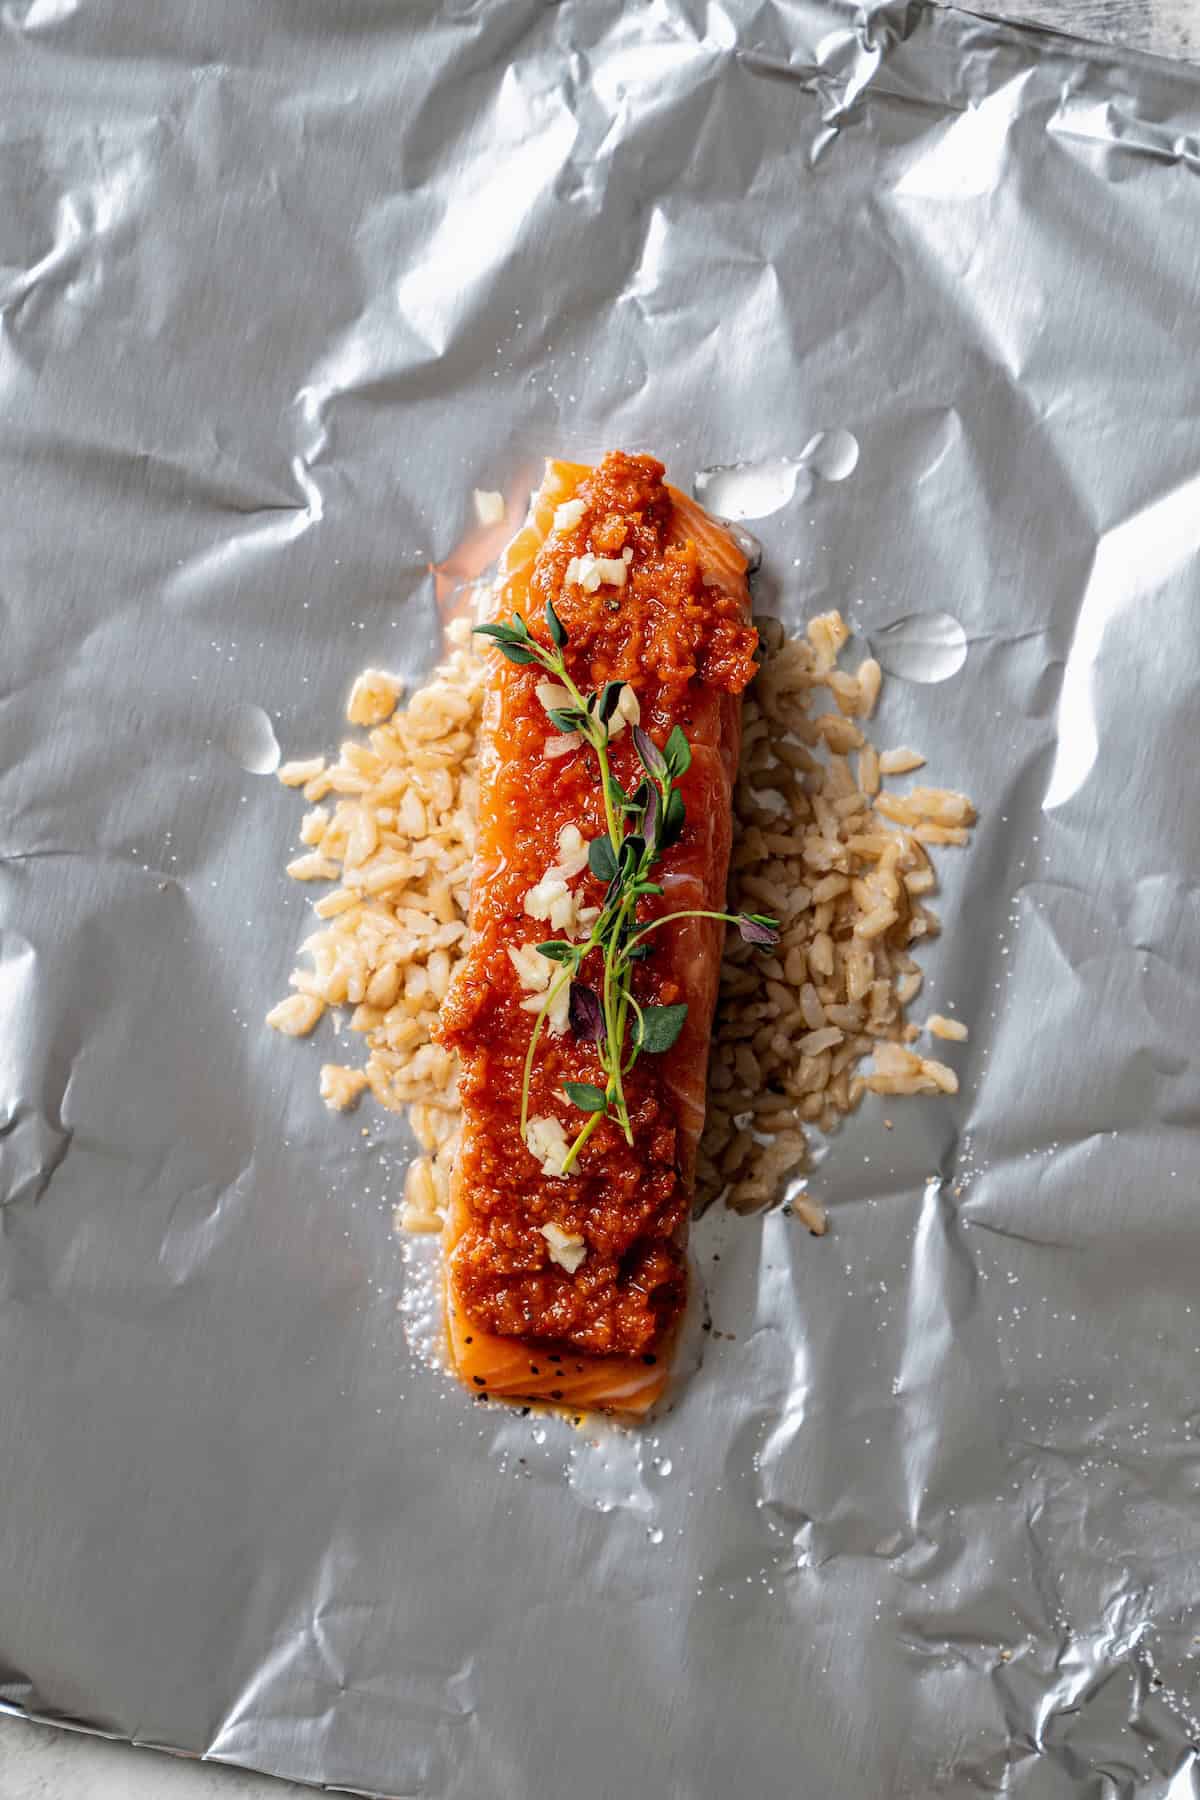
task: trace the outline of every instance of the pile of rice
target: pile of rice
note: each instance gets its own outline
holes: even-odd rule
[[[730,909],[770,913],[782,927],[779,947],[766,958],[731,931],[726,944],[709,1076],[709,1109],[697,1171],[701,1202],[722,1196],[739,1212],[770,1205],[787,1177],[802,1171],[808,1160],[807,1126],[831,1132],[867,1091],[896,1095],[958,1091],[953,1069],[911,1048],[921,1031],[905,1017],[923,982],[911,949],[940,928],[924,900],[937,887],[929,847],[966,844],[975,810],[961,793],[915,785],[906,795],[881,793],[882,778],[915,772],[925,759],[908,747],[879,752],[863,733],[880,693],[881,669],[870,657],[851,674],[838,666],[850,634],[838,612],[813,618],[804,637],[788,637],[777,620],[760,621],[765,659],[745,705],[743,748],[735,801],[736,832],[729,887]],[[942,1039],[965,1039],[963,1024],[933,1014],[926,1028]],[[793,1207],[813,1232],[825,1230],[824,1212],[805,1197]],[[832,696],[834,711],[813,708],[818,692]]]
[[[839,614],[814,618],[804,637],[788,637],[776,620],[761,621],[764,663],[746,703],[730,894],[731,908],[770,913],[781,922],[781,943],[766,958],[731,931],[725,955],[711,1061],[709,1114],[697,1170],[701,1203],[723,1196],[738,1211],[766,1207],[808,1160],[807,1127],[830,1131],[864,1094],[954,1093],[958,1084],[952,1068],[911,1048],[920,1032],[904,1015],[923,979],[911,949],[939,927],[923,901],[936,887],[929,846],[966,843],[974,809],[961,793],[917,786],[903,796],[881,793],[881,778],[919,769],[924,759],[908,748],[879,753],[863,735],[882,682],[879,664],[867,658],[852,675],[838,666],[849,635]],[[311,802],[299,832],[306,851],[287,866],[293,879],[336,884],[313,905],[319,926],[300,946],[312,963],[291,974],[293,993],[268,1014],[267,1023],[293,1037],[311,1033],[328,1008],[351,1008],[348,1023],[365,1040],[362,1064],[325,1063],[320,1071],[320,1095],[334,1111],[351,1108],[367,1088],[383,1106],[407,1114],[423,1153],[410,1166],[397,1222],[408,1231],[440,1230],[459,1129],[455,1059],[431,1040],[439,1005],[465,948],[477,789],[477,746],[485,673],[465,620],[451,626],[448,659],[400,711],[401,683],[382,671],[367,671],[353,686],[347,715],[368,737],[343,743],[337,761],[288,762],[278,775]],[[935,1014],[926,1027],[943,1040],[966,1038],[965,1026]],[[804,1197],[793,1208],[813,1232],[826,1228],[822,1210]],[[832,696],[834,710],[814,710],[817,692]]]
[[[454,969],[464,956],[477,799],[477,751],[485,672],[464,619],[449,627],[450,655],[403,711],[396,711],[402,684],[382,671],[369,670],[355,682],[346,713],[351,723],[369,727],[366,742],[347,740],[331,767],[320,758],[283,764],[278,777],[312,802],[299,831],[307,852],[289,863],[287,873],[297,880],[337,883],[313,905],[320,925],[301,945],[313,966],[296,968],[289,981],[296,992],[267,1014],[267,1023],[290,1036],[308,1035],[328,1008],[350,1008],[349,1028],[363,1036],[366,1055],[360,1066],[329,1062],[320,1069],[320,1095],[333,1111],[353,1108],[366,1088],[388,1110],[405,1111],[423,1153],[410,1164],[399,1222],[410,1230],[440,1230],[459,1127],[457,1059],[433,1041],[433,1028]]]

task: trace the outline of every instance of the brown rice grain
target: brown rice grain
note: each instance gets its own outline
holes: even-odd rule
[[[943,1039],[963,1042],[968,1036],[968,1027],[961,1021],[953,1019],[939,1013],[930,1014],[926,1022],[926,1029],[933,1035]]]
[[[886,775],[895,775],[910,772],[925,765],[926,758],[919,752],[906,746],[880,753],[878,757],[878,765],[880,773]]]

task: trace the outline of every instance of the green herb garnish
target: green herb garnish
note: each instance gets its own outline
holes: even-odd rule
[[[569,1020],[576,1039],[595,1043],[604,1083],[564,1082],[563,1093],[587,1118],[563,1162],[565,1176],[603,1117],[613,1120],[632,1147],[633,1137],[623,1083],[640,1054],[663,1054],[676,1043],[686,1023],[687,1004],[640,1006],[632,992],[632,968],[651,954],[650,933],[675,920],[697,916],[735,924],[746,941],[766,950],[778,942],[777,922],[765,916],[693,909],[666,914],[643,925],[637,918],[639,902],[664,890],[649,876],[665,850],[680,839],[687,819],[679,783],[691,765],[692,751],[684,732],[676,725],[661,749],[639,725],[632,728],[632,740],[645,776],[631,795],[626,793],[609,766],[610,723],[617,711],[622,683],[611,680],[595,693],[582,694],[565,668],[569,636],[550,601],[544,611],[551,644],[534,639],[524,619],[514,612],[511,623],[476,627],[514,665],[537,664],[566,689],[571,703],[549,713],[559,731],[580,735],[596,758],[608,832],[588,844],[588,864],[593,875],[607,885],[601,908],[586,941],[552,940],[536,946],[540,954],[561,966],[535,1018],[523,1072],[520,1126],[523,1140],[527,1133],[530,1082],[535,1053],[549,1010],[565,985],[570,984]],[[584,964],[595,955],[603,960],[599,990],[580,979]]]

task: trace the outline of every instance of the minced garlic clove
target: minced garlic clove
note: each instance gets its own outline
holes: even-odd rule
[[[540,1233],[548,1242],[550,1260],[571,1274],[575,1273],[586,1258],[587,1246],[582,1236],[565,1232],[557,1224],[549,1223],[539,1227]]]
[[[574,705],[569,691],[564,685],[549,681],[542,681],[535,686],[535,693],[538,701],[546,711],[568,709]]]
[[[568,565],[564,579],[565,585],[580,585],[587,593],[595,592],[602,584],[623,587],[627,584],[628,565],[624,558],[607,558],[599,557],[586,552],[583,556],[572,558]]]
[[[562,1176],[570,1145],[563,1124],[553,1116],[529,1118],[526,1127],[526,1142],[531,1154],[540,1165],[544,1174],[554,1177]]]
[[[485,527],[492,527],[503,522],[506,511],[503,495],[497,491],[475,489],[473,494],[474,508],[478,522]]]
[[[633,688],[627,683],[621,687],[614,713],[609,725],[610,737],[618,735],[629,725],[638,725],[641,719],[640,704]]]

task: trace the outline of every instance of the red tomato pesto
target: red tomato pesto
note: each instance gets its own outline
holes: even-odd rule
[[[466,1220],[452,1251],[449,1276],[454,1304],[469,1323],[495,1335],[594,1355],[654,1357],[655,1347],[674,1326],[687,1296],[683,1245],[691,1199],[694,1135],[681,1132],[678,1096],[681,1076],[702,1082],[711,1016],[692,1020],[671,1052],[640,1057],[625,1084],[635,1145],[603,1120],[566,1178],[547,1176],[520,1136],[522,1074],[534,1019],[507,950],[559,935],[524,911],[524,898],[556,860],[560,829],[574,824],[587,840],[606,830],[596,760],[585,744],[559,761],[545,758],[544,743],[555,731],[534,691],[547,675],[537,666],[515,666],[493,654],[491,706],[485,726],[470,952],[442,1011],[441,1036],[461,1054],[464,1136],[458,1174]],[[549,534],[526,577],[507,583],[496,616],[522,610],[534,635],[547,644],[544,606],[551,598],[569,636],[568,671],[583,693],[619,677],[635,688],[643,727],[659,745],[680,724],[694,747],[694,763],[681,784],[688,816],[684,834],[655,870],[668,895],[642,902],[641,920],[672,909],[670,877],[700,879],[704,895],[685,904],[722,907],[728,852],[729,785],[717,761],[723,719],[753,675],[756,638],[741,594],[706,582],[697,544],[681,539],[661,462],[618,452],[609,455],[574,491],[586,509],[576,528]],[[572,1141],[585,1119],[561,1094],[563,1080],[603,1081],[595,1046],[542,1032],[533,1066],[528,1115],[558,1117]],[[640,1003],[671,1003],[696,992],[684,960],[696,947],[674,923],[653,938],[654,954],[636,969],[633,992]],[[625,587],[601,586],[594,594],[564,580],[573,556],[617,557],[633,550]],[[586,1240],[586,1257],[573,1275],[553,1261],[540,1227],[550,1222]],[[641,776],[629,730],[611,742],[612,770],[630,792]],[[574,881],[584,904],[599,904],[604,886],[586,871]]]

